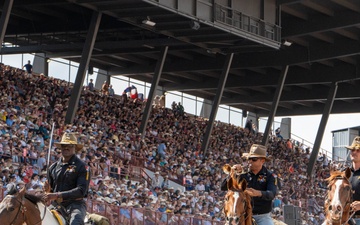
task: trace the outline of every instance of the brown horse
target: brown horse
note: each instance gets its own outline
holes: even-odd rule
[[[252,225],[252,210],[251,199],[250,195],[245,192],[246,186],[247,188],[247,183],[245,179],[240,180],[238,175],[240,175],[242,171],[242,167],[240,165],[236,165],[232,167],[227,164],[223,166],[223,171],[228,174],[230,174],[230,178],[229,178],[227,183],[228,191],[225,197],[224,207],[223,211],[225,215],[227,225],[233,224],[240,225]]]
[[[351,175],[351,171],[348,167],[344,172],[336,171],[332,172],[330,176],[327,180],[329,184],[328,185],[329,190],[328,191],[327,198],[325,202],[325,207],[326,219],[324,224],[331,225],[339,225],[348,224],[349,219],[351,210],[350,205],[352,201],[352,188],[349,179]]]
[[[8,225],[22,225],[25,223],[28,225],[55,225],[59,224],[55,218],[52,214],[41,201],[42,196],[33,195],[26,193],[25,188],[12,195],[7,195],[0,204],[0,218],[1,224]]]

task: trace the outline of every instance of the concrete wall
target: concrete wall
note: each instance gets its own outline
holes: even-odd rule
[[[181,192],[185,192],[185,187],[174,182],[170,180],[169,181],[169,185],[170,187],[174,187],[174,190],[181,190]],[[155,177],[154,172],[151,171],[145,168],[144,171],[145,169],[145,171],[150,177],[152,179]],[[163,178],[160,174],[160,180],[162,183],[163,179]]]
[[[33,73],[37,73],[38,74],[42,73],[46,74],[47,71],[45,71],[45,63],[47,63],[45,58],[45,54],[43,53],[36,53],[33,62],[31,62],[33,66]],[[27,61],[30,59],[25,59],[24,57],[24,64],[27,64]]]
[[[209,118],[211,113],[212,106],[212,102],[213,101],[204,99],[204,104],[203,102],[202,108],[200,112],[200,117]]]
[[[280,127],[281,131],[281,135],[282,135],[284,139],[291,139],[291,118],[283,118],[281,121],[281,125]],[[275,130],[277,128],[276,126]]]

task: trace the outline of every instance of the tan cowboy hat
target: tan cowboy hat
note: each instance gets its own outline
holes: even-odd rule
[[[355,150],[360,149],[360,136],[356,136],[353,141],[351,145],[352,146],[346,146],[347,149],[351,150]]]
[[[76,150],[79,150],[83,148],[83,145],[82,144],[78,144],[76,135],[73,133],[65,133],[62,137],[61,142],[59,142],[53,143],[59,148],[61,148],[61,145],[68,144],[72,144],[76,145]]]
[[[258,144],[253,144],[250,149],[250,152],[248,153],[243,153],[243,157],[247,158],[245,159],[254,158],[266,158],[264,159],[268,161],[271,159],[269,158],[268,158],[266,153],[267,149],[265,146]]]

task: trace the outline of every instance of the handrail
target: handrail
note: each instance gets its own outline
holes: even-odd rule
[[[309,147],[313,147],[314,143],[311,142],[306,140],[305,139],[300,137],[295,134],[291,133],[291,137],[293,140],[297,140],[292,137],[295,137],[301,140],[301,144],[302,142],[305,146]],[[326,149],[322,148],[320,148],[320,151],[324,154],[330,159],[332,159],[333,155],[332,157],[332,152]],[[348,160],[341,157],[337,156],[337,159],[333,159],[333,161],[345,161]]]

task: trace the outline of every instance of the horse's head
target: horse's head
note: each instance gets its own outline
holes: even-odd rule
[[[224,208],[224,212],[226,220],[226,224],[233,224],[233,223],[237,224],[246,225],[251,224],[252,212],[252,207],[250,201],[250,197],[245,191],[247,184],[246,180],[240,178],[240,176],[236,176],[242,174],[242,168],[239,164],[232,167],[227,164],[223,166],[223,171],[228,174],[230,174],[227,185],[229,190],[225,197]]]
[[[26,193],[26,189],[24,188],[17,192],[7,195],[0,204],[0,218],[1,224],[14,225],[32,224],[41,225],[42,219],[40,218],[40,214],[37,203],[42,201],[42,196],[38,196]]]
[[[25,188],[23,188],[20,192],[16,193],[12,193],[15,195],[7,195],[0,204],[0,220],[2,224],[16,225],[17,224],[23,224],[23,220],[22,215],[23,215],[22,211],[26,210],[24,203]]]
[[[338,223],[344,223],[349,217],[350,209],[350,205],[352,197],[352,190],[351,185],[349,181],[351,174],[351,170],[348,168],[343,172],[336,171],[332,172],[330,176],[327,180],[329,183],[328,187],[329,187],[328,195],[326,200],[325,207],[327,220],[333,224]]]

